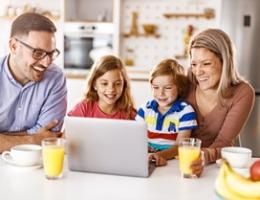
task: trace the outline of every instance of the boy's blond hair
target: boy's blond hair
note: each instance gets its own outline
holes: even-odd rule
[[[178,94],[179,97],[183,98],[187,95],[189,83],[188,78],[186,77],[184,68],[175,60],[173,59],[166,59],[162,61],[159,64],[153,68],[150,74],[149,82],[152,84],[153,79],[159,76],[167,75],[171,75],[173,77],[173,81],[176,86],[177,86]]]

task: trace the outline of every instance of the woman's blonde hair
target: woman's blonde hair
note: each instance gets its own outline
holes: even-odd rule
[[[219,84],[217,91],[219,97],[223,98],[227,98],[232,96],[232,92],[231,87],[240,83],[242,79],[239,75],[235,66],[234,59],[234,47],[228,35],[223,31],[219,29],[207,29],[195,35],[194,35],[189,44],[188,49],[189,55],[191,59],[191,50],[194,48],[203,48],[207,49],[215,54],[220,60],[222,64],[222,71]],[[193,84],[197,84],[197,81],[195,77],[192,73],[190,68],[188,72],[189,79]]]
[[[87,86],[85,92],[85,99],[89,101],[98,101],[99,98],[97,92],[94,87],[95,82],[96,80],[107,72],[113,70],[119,70],[121,73],[123,77],[124,81],[123,85],[123,89],[121,97],[117,100],[116,104],[116,108],[120,110],[124,110],[130,113],[130,110],[134,107],[134,103],[131,95],[130,88],[130,81],[127,75],[126,69],[125,68],[122,62],[118,57],[111,55],[107,55],[102,57],[94,63],[87,78]]]
[[[152,84],[153,79],[159,76],[170,75],[173,77],[173,83],[177,86],[178,96],[182,98],[183,98],[186,96],[189,85],[188,82],[189,82],[187,77],[186,77],[184,69],[176,60],[170,59],[164,59],[164,60],[154,67],[150,73],[149,83]]]

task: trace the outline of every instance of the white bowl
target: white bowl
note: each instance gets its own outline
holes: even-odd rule
[[[225,147],[221,149],[221,156],[224,160],[225,158],[233,168],[247,168],[251,162],[252,152],[252,150],[247,148],[241,147]]]

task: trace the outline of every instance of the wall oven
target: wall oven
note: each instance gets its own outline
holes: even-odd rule
[[[64,67],[68,69],[90,69],[93,63],[95,58],[100,56],[111,51],[112,54],[113,42],[113,32],[114,28],[112,23],[95,23],[67,22],[65,24],[64,47]]]

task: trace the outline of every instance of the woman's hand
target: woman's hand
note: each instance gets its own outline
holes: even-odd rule
[[[199,158],[199,159],[192,162],[192,164],[190,166],[191,170],[192,168],[192,173],[196,175],[198,177],[200,177],[203,171],[205,163],[204,153],[202,150]]]
[[[149,161],[155,162],[156,166],[163,166],[167,165],[167,163],[166,159],[165,159],[161,156],[155,153],[151,153],[153,154],[150,154],[149,159]]]

